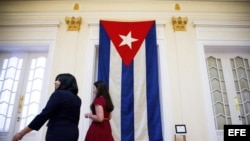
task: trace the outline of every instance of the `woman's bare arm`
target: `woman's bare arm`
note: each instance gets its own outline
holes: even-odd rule
[[[90,118],[94,121],[101,122],[104,120],[104,111],[102,106],[100,105],[95,105],[95,107],[96,115],[90,114],[87,116]]]

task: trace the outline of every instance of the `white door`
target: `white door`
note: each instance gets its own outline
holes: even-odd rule
[[[223,129],[225,125],[237,124],[250,125],[250,51],[249,49],[245,51],[228,51],[206,52],[206,60],[209,79],[210,89],[211,105],[213,109],[214,120],[217,134],[218,141],[223,141],[224,131]]]
[[[34,52],[18,53],[6,53],[0,52],[0,106],[0,141],[10,141],[14,133],[19,131],[23,128],[28,125],[31,120],[38,114],[39,110],[39,106],[42,87],[44,76],[45,66],[46,68],[47,53]],[[37,132],[31,132],[24,137],[22,141],[34,141],[36,137]]]

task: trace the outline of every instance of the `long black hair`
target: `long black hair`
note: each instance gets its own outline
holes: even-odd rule
[[[60,73],[62,74],[58,74],[55,79],[57,82],[57,80],[60,81],[60,84],[58,88],[57,89],[57,90],[61,89],[59,90],[68,90],[72,92],[73,94],[77,95],[78,93],[78,87],[77,82],[75,78],[72,74],[68,73]]]
[[[114,106],[111,98],[110,95],[108,87],[104,82],[105,81],[100,81],[102,80],[94,82],[94,86],[96,87],[97,91],[95,98],[102,96],[103,96],[106,102],[106,109],[108,112],[112,112],[114,108]],[[92,102],[91,107],[92,112],[94,109],[94,105]]]

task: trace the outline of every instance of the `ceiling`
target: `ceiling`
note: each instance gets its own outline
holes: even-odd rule
[[[200,1],[209,2],[250,2],[250,0],[0,0],[0,2],[3,1],[71,1],[75,2],[86,1],[103,1],[101,2],[106,1],[179,1],[177,2],[186,1],[198,1],[202,2]]]

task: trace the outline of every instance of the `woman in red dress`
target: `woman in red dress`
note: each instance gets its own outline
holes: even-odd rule
[[[96,81],[94,84],[93,91],[95,95],[93,102],[90,107],[92,113],[85,113],[85,118],[89,118],[92,119],[92,122],[87,132],[85,139],[85,141],[114,141],[114,139],[112,135],[112,131],[109,120],[111,119],[111,112],[113,111],[114,107],[107,85],[102,81]]]

